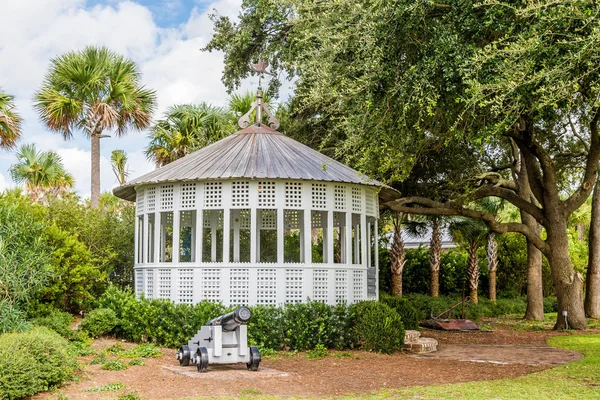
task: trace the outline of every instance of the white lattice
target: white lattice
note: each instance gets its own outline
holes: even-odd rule
[[[178,279],[177,302],[182,303],[193,304],[193,281],[194,269],[178,269],[177,272]]]
[[[148,299],[153,299],[154,297],[154,271],[150,269],[146,271],[146,284],[145,297]]]
[[[180,208],[185,209],[196,209],[196,183],[182,183],[180,187],[180,191],[181,199]]]
[[[221,207],[222,201],[222,182],[205,182],[204,187],[204,208],[212,208]]]
[[[328,299],[328,270],[313,270],[313,300],[322,302],[326,303]]]
[[[347,301],[348,293],[348,282],[347,271],[343,270],[335,270],[335,283],[336,303],[341,303]]]
[[[251,220],[250,215],[250,210],[248,209],[242,209],[244,210],[240,210],[239,216],[240,220],[240,229],[250,229]]]
[[[335,185],[334,190],[334,208],[337,210],[346,210],[347,207],[346,188],[345,186],[337,185]]]
[[[160,206],[161,210],[169,210],[173,208],[173,197],[174,187],[171,183],[171,185],[164,185],[160,186]]]
[[[364,300],[365,284],[365,271],[353,271],[353,293],[354,301],[356,302]]]
[[[209,229],[212,227],[212,216],[216,214],[216,224],[217,224],[216,228],[219,229],[223,229],[223,210],[212,210],[208,211],[203,212],[203,227]]]
[[[156,191],[155,187],[151,187],[146,189],[145,198],[146,196],[146,208],[148,212],[155,211],[156,201]]]
[[[144,290],[144,271],[142,270],[135,270],[135,289],[136,295],[138,298],[143,294]]]
[[[144,207],[145,203],[144,198],[145,200],[144,193],[144,189],[140,189],[136,194],[136,208],[137,214],[143,214],[144,212]]]
[[[285,269],[285,303],[298,303],[302,302],[303,270],[299,269]]]
[[[312,183],[312,209],[327,209],[327,185],[323,183]]]
[[[171,269],[158,269],[158,298],[165,299],[171,299]]]
[[[275,182],[271,181],[263,181],[258,183],[258,207],[275,207],[275,191],[276,186]]]
[[[365,205],[366,209],[366,213],[369,215],[374,216],[376,215],[375,210],[375,192],[367,188],[366,193],[366,201]]]
[[[230,305],[248,305],[249,281],[249,269],[230,269]]]
[[[221,286],[220,282],[221,280],[221,269],[202,269],[202,299],[217,302],[222,301],[220,288]]]
[[[353,187],[352,190],[352,210],[357,212],[361,212],[362,210],[362,192],[361,188],[357,187]]]
[[[285,207],[302,207],[302,182],[285,182]]]
[[[297,210],[284,210],[284,228],[287,229],[299,229],[301,225],[301,211]]]
[[[232,184],[232,207],[249,207],[249,183],[241,181],[234,181]]]
[[[195,219],[195,212],[190,210],[191,211],[181,211],[180,214],[180,227],[191,227],[194,225]]]
[[[323,213],[319,211],[314,211],[312,212],[311,213],[311,224],[313,229],[321,228],[324,227],[323,222]]]
[[[277,209],[267,209],[265,210],[260,210],[260,229],[269,230],[273,230],[277,229]]]
[[[276,284],[277,276],[276,269],[257,269],[257,304],[262,305],[276,305],[276,296],[277,290]]]

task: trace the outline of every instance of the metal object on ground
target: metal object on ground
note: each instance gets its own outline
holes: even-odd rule
[[[431,329],[450,331],[480,331],[479,327],[472,321],[465,318],[465,305],[470,302],[470,297],[466,296],[463,300],[452,306],[440,314],[436,316],[431,315],[430,319],[424,321],[420,323],[420,326]],[[461,319],[443,319],[441,318],[460,306],[462,306],[461,315]]]
[[[248,347],[247,334],[247,326],[243,324],[251,319],[251,310],[244,306],[240,306],[233,312],[218,317],[211,320],[199,330],[197,334],[185,345],[180,348],[176,356],[182,366],[195,365],[199,372],[206,372],[209,364],[232,364],[245,362],[248,370],[257,371],[261,360],[261,356],[256,346]]]

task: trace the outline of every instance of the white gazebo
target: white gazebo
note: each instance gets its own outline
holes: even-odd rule
[[[136,295],[148,298],[169,299],[177,303],[196,303],[203,300],[220,301],[225,305],[274,305],[312,300],[332,304],[378,298],[378,234],[379,198],[388,201],[398,196],[394,190],[276,131],[278,123],[271,115],[270,126],[256,123],[249,126],[248,116],[252,110],[240,119],[241,131],[115,189],[113,194],[136,203],[135,250],[134,278]],[[254,105],[260,122],[262,110],[269,112],[259,93]]]

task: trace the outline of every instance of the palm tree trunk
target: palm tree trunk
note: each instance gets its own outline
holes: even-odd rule
[[[391,262],[392,294],[394,296],[402,296],[402,275],[404,266],[406,261],[405,260],[406,254],[402,237],[401,230],[401,215],[396,215],[394,219],[394,232],[392,245],[390,253]]]
[[[586,294],[584,306],[585,308],[585,315],[590,318],[600,318],[600,183],[596,182],[592,199],[591,221],[589,235],[589,255],[587,272],[586,277]]]
[[[94,132],[91,136],[91,207],[94,208],[98,207],[99,203],[100,195],[100,133]]]
[[[478,246],[476,241],[472,241],[469,245],[468,254],[467,277],[468,279],[469,295],[472,303],[477,304],[478,302],[478,290],[479,274],[478,253],[477,255]]]
[[[498,244],[495,238],[495,233],[490,233],[488,237],[487,255],[488,259],[489,281],[489,298],[492,302],[496,303],[496,277],[498,262]]]
[[[440,235],[439,222],[436,217],[432,222],[432,234],[430,244],[429,254],[430,258],[430,295],[433,297],[439,297],[439,278],[441,259],[441,239]]]

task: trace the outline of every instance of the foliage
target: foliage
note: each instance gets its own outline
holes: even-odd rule
[[[145,364],[145,362],[141,359],[137,358],[135,358],[128,361],[127,365],[130,366],[144,366]]]
[[[113,371],[118,371],[125,370],[129,367],[128,366],[127,364],[119,360],[109,360],[103,363],[101,368],[104,370]]]
[[[4,92],[0,87],[0,149],[4,148],[6,149],[13,148],[20,137],[21,133],[21,127],[22,119],[16,109],[13,96]]]
[[[90,387],[84,391],[89,392],[96,392],[113,391],[117,391],[122,389],[126,387],[125,386],[124,384],[120,382],[115,382],[107,385]]]
[[[115,326],[120,322],[113,310],[108,308],[99,308],[90,312],[79,325],[80,329],[88,332],[91,337],[98,337],[107,334],[112,331]]]
[[[350,320],[352,321],[352,333],[355,337],[355,342],[357,346],[366,350],[380,352],[389,354],[396,350],[401,349],[404,343],[404,327],[400,318],[396,311],[383,303],[366,301],[354,304],[349,307]]]
[[[57,333],[61,336],[68,339],[72,337],[74,331],[70,328],[75,319],[71,314],[54,309],[47,315],[43,317],[39,317],[32,320],[33,325],[42,326],[52,330]]]
[[[125,184],[127,179],[129,175],[129,171],[127,167],[128,155],[124,150],[113,150],[111,153],[111,166],[117,182],[121,185]]]
[[[384,303],[397,312],[401,319],[405,329],[412,329],[410,330],[418,329],[419,315],[417,310],[407,298],[391,296],[380,292],[380,302]]]
[[[136,346],[130,349],[124,351],[119,354],[120,357],[127,358],[153,358],[161,356],[162,354],[161,350],[153,345],[149,343],[145,343]]]
[[[284,333],[280,322],[283,317],[281,308],[261,305],[251,306],[252,317],[248,323],[248,339],[250,343],[257,346],[262,351],[266,349],[271,349],[280,350],[282,347]]]
[[[17,333],[0,335],[0,391],[3,399],[17,399],[32,395],[63,383],[70,379],[76,368],[76,361],[70,351],[68,342],[56,333],[42,327],[23,333]]]
[[[328,354],[328,350],[326,346],[322,344],[317,344],[314,349],[306,351],[306,355],[307,359],[312,360],[318,360],[323,358],[327,356]]]

